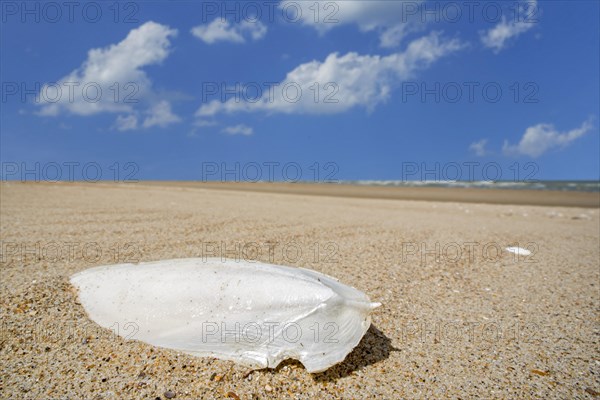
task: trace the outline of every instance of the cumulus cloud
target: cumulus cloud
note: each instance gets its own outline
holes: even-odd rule
[[[212,120],[205,120],[199,119],[195,121],[194,121],[193,125],[197,127],[207,127],[216,126],[218,123],[216,121]]]
[[[238,98],[231,98],[224,102],[214,100],[201,106],[196,113],[197,117],[209,117],[220,113],[251,112],[262,111],[270,113],[331,114],[344,112],[356,106],[360,106],[370,110],[388,99],[393,88],[403,80],[411,77],[440,58],[464,47],[458,39],[443,40],[436,31],[431,34],[411,42],[404,51],[386,56],[372,55],[360,55],[354,52],[343,55],[332,53],[322,61],[313,61],[300,65],[288,73],[283,81],[264,90],[261,97],[242,101]]]
[[[196,26],[190,32],[196,37],[208,44],[213,44],[220,41],[238,43],[245,43],[248,36],[254,41],[262,39],[267,34],[267,27],[259,21],[255,22],[250,22],[245,20],[235,24],[229,22],[220,18],[216,18],[215,20],[208,24]]]
[[[116,120],[115,123],[115,128],[120,131],[134,130],[138,129],[138,119],[136,115],[130,114],[132,115],[123,116],[119,115]]]
[[[489,140],[485,139],[480,140],[480,141],[472,143],[469,147],[470,150],[475,153],[476,156],[482,157],[486,155],[487,153],[486,146],[488,141]]]
[[[538,157],[547,152],[553,149],[565,147],[575,140],[581,137],[587,133],[592,129],[592,124],[590,120],[587,120],[579,127],[566,132],[558,132],[552,124],[540,124],[527,128],[523,136],[518,144],[512,145],[505,141],[503,151],[505,155],[524,155],[534,157]]]
[[[424,14],[419,10],[424,0],[397,0],[393,1],[379,0],[364,0],[333,2],[328,0],[310,1],[299,1],[285,0],[280,3],[279,7],[287,18],[293,20],[298,17],[304,25],[315,27],[321,34],[339,26],[349,24],[356,24],[362,32],[376,31],[380,34],[380,47],[394,47],[399,45],[404,37],[410,32],[417,31],[423,28],[424,24],[422,20]]]
[[[156,97],[152,91],[152,83],[142,67],[159,64],[169,56],[171,38],[177,35],[177,31],[166,26],[150,21],[131,31],[121,42],[102,48],[91,49],[86,59],[81,66],[55,83],[43,85],[42,93],[56,93],[57,87],[60,88],[61,96],[55,101],[41,101],[40,115],[55,116],[65,112],[83,116],[106,112],[129,114],[117,117],[116,126],[118,130],[132,130],[138,127],[135,104],[150,103],[150,113],[163,111],[171,106],[164,101],[156,105],[152,105],[152,98]],[[54,96],[42,95],[42,99],[54,98]],[[171,115],[170,122],[176,121]]]
[[[222,130],[222,133],[225,133],[231,135],[243,135],[248,136],[253,134],[253,128],[247,126],[243,124],[238,124],[240,125],[231,126],[227,127]]]
[[[163,100],[156,104],[151,109],[147,111],[148,117],[144,120],[143,127],[148,128],[154,126],[165,127],[171,124],[176,123],[181,121],[181,118],[173,114],[171,110],[171,106],[168,102]]]
[[[518,5],[518,10],[510,21],[503,15],[501,22],[489,30],[480,32],[480,38],[485,47],[490,48],[496,53],[498,53],[505,48],[510,40],[517,37],[533,28],[537,22],[534,16],[538,9],[536,0],[530,0]]]

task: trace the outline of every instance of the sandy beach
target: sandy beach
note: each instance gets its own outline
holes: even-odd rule
[[[600,246],[600,219],[597,193],[566,193],[447,189],[399,191],[324,185],[293,185],[292,189],[229,184],[155,183],[109,184],[3,182],[0,187],[1,263],[0,397],[19,399],[83,398],[87,399],[310,398],[594,398],[600,396]],[[104,330],[89,320],[68,278],[74,273],[99,265],[204,256],[248,259],[309,268],[335,277],[384,304],[372,314],[372,327],[345,361],[320,374],[309,374],[298,361],[286,361],[276,369],[251,371],[232,362],[190,356],[140,343],[127,325]],[[511,245],[531,250],[531,256],[518,256],[504,250]]]

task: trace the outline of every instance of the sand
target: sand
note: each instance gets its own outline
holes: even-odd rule
[[[400,187],[370,186],[343,184],[277,183],[256,183],[240,182],[236,183],[224,182],[145,182],[151,185],[203,188],[271,193],[277,193],[359,198],[409,200],[497,204],[562,206],[600,208],[600,192],[586,192],[539,190],[516,190],[465,188],[459,190],[439,187]]]
[[[598,208],[549,206],[470,203],[449,201],[463,193],[448,188],[446,201],[424,201],[333,195],[282,194],[178,184],[27,184],[7,182],[0,185],[1,265],[0,398],[30,399],[71,398],[101,399],[112,398],[404,398],[593,398],[600,389],[599,312],[600,300],[600,224]],[[88,319],[69,281],[70,274],[102,264],[221,255],[310,268],[333,276],[367,293],[373,300],[384,304],[374,312],[372,327],[347,359],[324,373],[309,375],[300,363],[291,360],[274,369],[252,371],[231,362],[180,354],[115,335],[136,336],[129,326],[115,326],[113,331],[97,327]],[[510,246],[530,249],[533,254],[527,258],[503,250]]]

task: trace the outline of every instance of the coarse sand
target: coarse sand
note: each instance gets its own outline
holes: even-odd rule
[[[46,183],[3,182],[0,186],[1,264],[0,398],[29,399],[83,398],[87,399],[316,398],[594,398],[600,391],[600,224],[598,207],[575,207],[455,202],[462,189],[445,189],[449,198],[419,201],[368,195],[368,187],[358,196],[330,193],[277,193],[232,186],[219,188],[188,184]],[[371,328],[345,361],[320,374],[309,374],[299,362],[290,360],[273,369],[252,371],[231,362],[191,356],[137,342],[132,326],[115,326],[112,330],[100,328],[89,320],[68,280],[72,274],[97,265],[202,256],[252,259],[313,269],[338,278],[384,304],[373,312]],[[506,247],[521,247],[533,252],[528,256],[509,253]]]

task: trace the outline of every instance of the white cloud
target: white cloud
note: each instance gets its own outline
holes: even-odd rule
[[[536,25],[537,21],[535,15],[538,9],[537,0],[529,0],[518,5],[518,11],[512,16],[510,21],[503,15],[501,22],[487,31],[480,32],[480,38],[485,47],[490,48],[497,54],[506,47],[509,40],[517,37],[531,29]]]
[[[222,130],[222,132],[231,135],[243,135],[248,136],[253,134],[253,128],[247,126],[242,124],[238,124],[240,125],[231,126],[227,127]]]
[[[192,126],[193,125],[192,129],[188,132],[188,137],[194,137],[198,136],[198,132],[203,130],[203,128],[206,128],[216,126],[220,123],[216,122],[218,121],[212,120],[197,119],[193,122]]]
[[[205,120],[199,119],[195,121],[194,121],[193,125],[197,127],[209,127],[214,126],[218,124],[216,121],[212,120]]]
[[[263,90],[263,96],[256,100],[247,101],[231,98],[225,102],[214,100],[201,106],[196,113],[197,117],[213,116],[219,113],[250,112],[262,111],[272,113],[334,114],[344,112],[356,106],[361,106],[372,111],[378,104],[387,101],[393,88],[402,80],[412,77],[420,70],[426,68],[441,57],[461,49],[464,45],[456,39],[443,41],[438,33],[434,32],[429,35],[413,41],[408,46],[405,51],[386,56],[372,55],[360,55],[353,52],[342,55],[333,52],[322,62],[316,60],[300,65],[288,73],[286,77],[279,85]]]
[[[255,22],[250,22],[245,20],[239,23],[232,24],[227,21],[217,17],[215,20],[208,24],[196,26],[191,31],[192,34],[203,41],[208,44],[213,44],[219,41],[238,43],[245,43],[248,36],[255,41],[263,38],[267,32],[267,27],[259,21]]]
[[[170,103],[164,100],[162,100],[145,111],[146,117],[140,127],[138,115],[136,112],[124,116],[120,115],[118,116],[113,127],[120,131],[136,130],[141,127],[146,128],[150,128],[156,126],[163,128],[175,123],[181,122],[181,118],[172,113]]]
[[[407,33],[422,29],[425,24],[422,20],[424,16],[420,9],[424,0],[396,0],[392,1],[380,0],[360,0],[333,2],[328,0],[310,1],[301,1],[283,0],[279,6],[285,18],[292,21],[299,16],[302,23],[317,29],[320,33],[324,33],[336,27],[347,24],[356,24],[362,32],[377,31],[380,35],[380,47],[393,47],[398,46]]]
[[[386,29],[381,32],[380,37],[380,46],[384,48],[391,48],[399,46],[402,41],[407,34],[412,31],[416,31],[413,24],[410,26],[406,24],[399,24]]]
[[[480,141],[472,143],[469,147],[469,149],[477,155],[477,156],[482,157],[486,155],[487,153],[486,146],[488,141],[489,140],[485,139],[480,140]]]
[[[134,130],[138,128],[138,120],[136,115],[130,114],[132,115],[123,116],[119,115],[116,120],[115,122],[115,126],[117,130],[121,131]]]
[[[182,119],[172,113],[170,103],[164,100],[155,105],[149,110],[147,111],[148,117],[144,121],[143,125],[145,129],[146,128],[154,126],[158,126],[163,128],[171,124],[180,122]]]
[[[540,124],[527,128],[519,143],[515,145],[510,145],[506,140],[503,147],[504,155],[525,155],[533,157],[538,157],[552,149],[559,148],[563,148],[575,140],[583,136],[592,129],[592,122],[589,120],[583,123],[581,127],[573,129],[567,132],[560,132],[555,129],[553,125],[549,124]]]
[[[41,102],[40,115],[55,116],[65,112],[83,116],[106,112],[131,114],[126,117],[118,116],[116,123],[117,129],[126,130],[138,128],[136,113],[135,104],[149,104],[153,113],[153,100],[152,83],[142,68],[149,65],[159,64],[168,57],[170,49],[170,38],[177,36],[177,31],[166,26],[150,21],[131,31],[121,42],[102,48],[90,49],[87,58],[80,67],[58,81],[56,85],[46,84],[42,89],[41,99],[52,98],[57,86],[61,88],[62,95],[54,102]],[[155,106],[165,107],[162,102]]]

